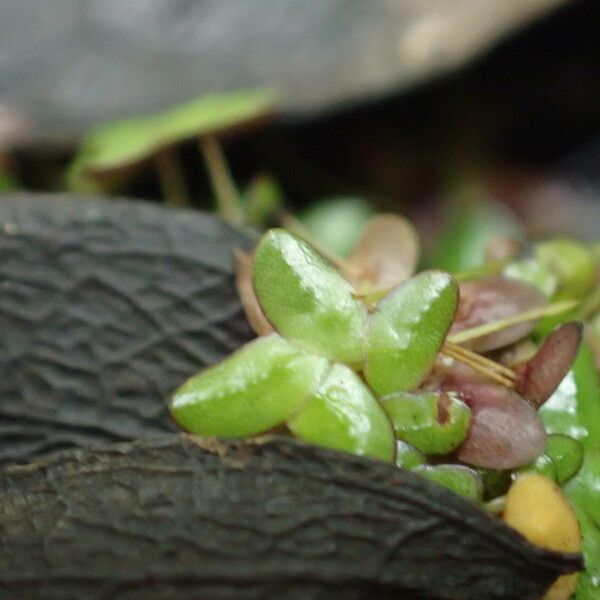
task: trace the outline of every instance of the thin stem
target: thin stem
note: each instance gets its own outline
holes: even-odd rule
[[[243,215],[240,203],[240,197],[221,147],[217,140],[212,136],[206,135],[199,138],[200,148],[204,159],[213,191],[217,202],[218,212],[225,220],[235,223],[243,223]]]
[[[516,374],[505,367],[477,354],[456,346],[450,343],[446,342],[441,349],[442,353],[462,363],[467,365],[504,386],[510,389],[514,389],[515,385]],[[507,372],[511,375],[506,374]]]
[[[443,348],[450,349],[456,353],[464,356],[473,362],[477,362],[485,366],[502,374],[511,379],[516,379],[517,377],[515,373],[509,368],[477,353],[473,352],[454,343],[449,341],[446,341]]]
[[[535,320],[548,316],[556,315],[565,312],[574,308],[579,303],[576,301],[561,301],[514,315],[465,330],[459,332],[448,336],[448,341],[457,344],[484,336],[518,324]]]
[[[458,355],[448,350],[442,350],[442,352],[451,358],[467,365],[476,370],[485,376],[510,389],[514,389],[514,382],[495,372],[487,370],[480,365],[474,363],[470,363],[464,356]]]
[[[360,276],[361,270],[336,254],[319,241],[315,239],[312,235],[306,228],[301,221],[291,214],[286,212],[282,216],[281,220],[284,227],[301,238],[316,249],[323,257],[337,268],[347,279],[352,280]]]
[[[154,161],[162,193],[168,204],[174,206],[183,207],[191,205],[180,163],[175,152],[171,149],[165,149],[155,155]]]

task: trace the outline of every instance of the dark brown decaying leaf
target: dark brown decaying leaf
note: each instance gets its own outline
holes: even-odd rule
[[[351,266],[356,268],[357,275],[352,277],[352,283],[359,292],[366,283],[370,290],[385,290],[396,286],[413,275],[420,257],[420,244],[417,232],[412,224],[401,216],[389,214],[381,214],[370,219],[361,238],[348,258],[348,262]]]
[[[534,406],[538,408],[551,396],[570,369],[576,357],[582,339],[583,325],[578,322],[570,322],[560,326],[547,337],[535,355],[529,361],[513,367],[519,378],[516,385],[516,390],[522,395]]]
[[[252,273],[253,255],[242,251],[238,249],[234,249],[234,254],[236,262],[236,286],[244,311],[249,322],[253,329],[259,336],[268,335],[275,330],[264,314],[260,306],[255,293],[252,280]]]
[[[544,451],[546,436],[544,427],[535,410],[523,397],[506,387],[466,380],[448,379],[444,384],[445,389],[458,391],[471,409],[471,422],[468,436],[457,452],[457,456],[460,460],[472,465],[496,469],[512,469],[530,463]]]
[[[306,445],[287,439],[235,442],[168,435],[149,441],[64,452],[41,462],[0,471],[0,595],[4,598],[114,600],[136,599],[231,600],[318,598],[322,600],[395,599],[532,600],[540,597],[557,575],[582,568],[580,556],[559,554],[530,545],[520,535],[469,502],[415,474],[381,463]]]
[[[460,301],[455,321],[451,329],[451,333],[456,333],[460,331],[495,321],[545,305],[548,300],[534,287],[524,283],[499,277],[490,277],[478,280],[460,283]],[[531,321],[502,329],[496,332],[471,340],[464,345],[477,352],[486,352],[503,347],[515,342],[529,334],[535,326],[536,321]]]
[[[190,211],[165,209],[151,203],[118,201],[109,203],[74,197],[19,195],[3,197],[0,206],[0,418],[0,462],[24,461],[67,447],[127,440],[176,429],[168,413],[167,398],[178,385],[203,367],[222,359],[254,336],[243,315],[234,284],[233,248],[250,249],[255,243],[251,233],[232,228],[214,216]]]

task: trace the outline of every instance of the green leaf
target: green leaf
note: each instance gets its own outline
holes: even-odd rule
[[[584,451],[582,443],[578,440],[562,434],[551,434],[547,439],[545,452],[552,460],[556,468],[556,474],[558,483],[562,485],[575,476],[581,467],[584,456]]]
[[[194,434],[239,437],[261,433],[283,423],[297,410],[320,381],[327,369],[327,360],[302,351],[276,334],[271,334],[248,344],[225,360],[192,377],[175,391],[171,405],[171,414],[181,427]]]
[[[509,208],[486,197],[485,191],[477,187],[469,187],[447,205],[443,228],[436,243],[429,255],[427,263],[430,267],[453,272],[457,272],[475,268],[484,264],[487,246],[491,240],[500,235],[510,236],[519,239],[523,237],[522,227]]]
[[[345,365],[335,363],[317,390],[297,416],[288,422],[289,429],[299,438],[311,443],[360,455],[370,456],[387,462],[392,461],[395,453],[395,441],[391,425],[381,406],[358,375]]]
[[[302,213],[298,217],[312,237],[326,246],[333,252],[342,257],[348,256],[360,238],[366,223],[375,213],[373,206],[366,199],[355,197],[339,197],[322,200],[314,204]]]
[[[274,111],[275,96],[272,90],[259,89],[207,95],[192,101],[155,114],[113,123],[97,128],[86,139],[68,171],[67,182],[70,189],[81,191],[89,191],[97,188],[94,175],[122,170],[144,161],[161,150],[188,139],[204,135],[222,133],[264,117]]]
[[[416,394],[404,392],[398,392],[382,399],[382,406],[392,423],[396,437],[409,443],[423,453],[437,455],[448,454],[457,448],[466,437],[470,420],[470,408],[453,393],[427,392]],[[446,414],[446,418],[442,419],[440,413],[441,404]]]
[[[583,343],[572,369],[551,398],[542,406],[539,413],[549,433],[561,433],[581,440],[584,447],[584,455],[583,464],[578,474],[565,485],[563,489],[576,511],[582,531],[583,549],[586,565],[586,572],[580,575],[576,600],[597,600],[600,596],[600,503],[599,499],[600,481],[600,383],[593,356],[589,346]]]
[[[431,367],[443,343],[454,316],[458,300],[458,285],[449,274],[436,271],[424,271],[400,285],[380,302],[375,311],[370,317],[370,324],[367,336],[367,353],[364,368],[366,380],[377,395],[384,396],[400,391],[409,391],[417,386]]]
[[[254,286],[259,303],[266,317],[281,335],[302,344],[311,351],[353,366],[362,364],[367,314],[365,305],[354,297],[354,291],[350,283],[346,280],[307,243],[282,229],[272,229],[263,236],[255,252],[253,271]]]
[[[482,478],[476,471],[466,466],[454,464],[440,464],[436,465],[424,465],[418,466],[412,471],[449,489],[455,493],[475,502],[480,502],[483,497],[484,487]]]
[[[416,448],[401,440],[396,440],[396,466],[403,469],[411,470],[418,466],[426,464],[427,460],[425,455]]]
[[[285,205],[283,192],[280,187],[276,179],[269,175],[260,175],[253,179],[244,191],[242,200],[245,218],[245,223],[259,227],[264,227],[268,220],[280,209]]]
[[[503,275],[507,278],[527,283],[535,287],[548,298],[551,299],[558,286],[558,281],[556,275],[546,269],[543,269],[535,258],[527,258],[510,263],[503,269]]]
[[[575,240],[567,239],[554,239],[535,245],[535,256],[542,270],[555,274],[558,282],[558,288],[553,297],[554,300],[582,299],[595,283],[597,274],[597,262],[593,252],[589,247]]]

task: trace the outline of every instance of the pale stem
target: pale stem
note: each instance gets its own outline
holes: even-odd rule
[[[221,147],[214,136],[206,135],[199,138],[200,148],[205,162],[210,181],[216,200],[219,214],[227,221],[235,223],[243,223],[243,216],[240,204],[240,197]]]
[[[448,341],[457,344],[488,335],[515,325],[539,319],[543,317],[555,315],[563,313],[574,308],[579,303],[576,301],[561,301],[514,315],[458,332],[448,336]]]
[[[162,193],[167,203],[172,206],[185,207],[191,205],[180,164],[175,152],[171,149],[165,149],[155,155],[154,161]]]
[[[467,365],[508,388],[513,389],[518,376],[510,369],[485,357],[447,341],[442,345],[441,352],[454,359]]]

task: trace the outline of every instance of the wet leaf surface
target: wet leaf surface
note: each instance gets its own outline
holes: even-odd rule
[[[281,335],[322,356],[352,365],[360,364],[363,354],[367,312],[364,304],[355,298],[351,284],[309,244],[283,229],[270,229],[261,239],[254,253],[253,280],[257,298],[265,315]]]
[[[381,301],[370,316],[364,367],[365,379],[375,393],[380,396],[413,389],[420,384],[430,370],[441,348],[454,316],[458,302],[458,286],[449,274],[436,271],[425,271],[403,283]]]

